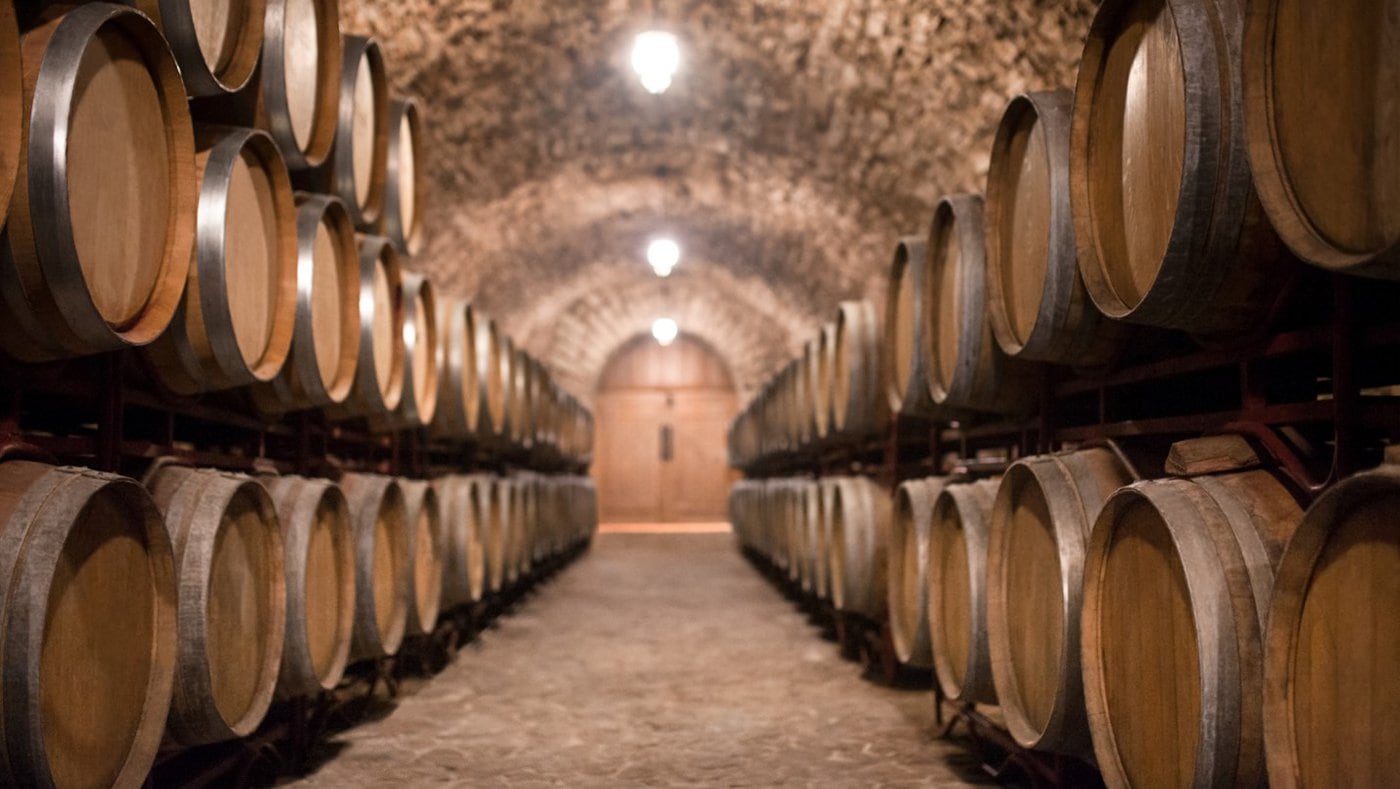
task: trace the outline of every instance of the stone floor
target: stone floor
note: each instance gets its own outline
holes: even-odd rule
[[[320,755],[325,761],[300,783],[320,787],[453,785],[519,787],[571,786],[950,786],[980,779],[975,762],[957,747],[932,739],[932,698],[929,692],[885,689],[860,678],[860,667],[850,662],[742,559],[728,534],[602,534],[589,552],[462,651],[454,665],[403,695],[383,716],[331,737]]]

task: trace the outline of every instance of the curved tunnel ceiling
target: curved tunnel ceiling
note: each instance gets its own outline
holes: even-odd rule
[[[884,0],[696,2],[548,2],[445,0],[342,0],[343,27],[372,33],[382,42],[395,88],[419,96],[425,108],[428,242],[411,266],[431,272],[444,290],[471,297],[576,393],[588,398],[609,354],[664,313],[713,346],[730,366],[741,393],[749,393],[831,315],[842,297],[882,300],[884,271],[896,236],[923,230],[936,199],[947,192],[982,190],[992,134],[1006,101],[1019,92],[1072,84],[1093,0]],[[683,66],[669,92],[653,97],[640,86],[626,63],[632,38],[645,29],[666,29],[680,38]],[[646,240],[664,232],[680,241],[685,254],[673,277],[660,281],[644,264]]]

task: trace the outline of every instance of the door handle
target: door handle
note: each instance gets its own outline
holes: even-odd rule
[[[662,425],[660,428],[660,460],[663,462],[668,462],[672,460],[673,450],[673,434],[671,425]]]

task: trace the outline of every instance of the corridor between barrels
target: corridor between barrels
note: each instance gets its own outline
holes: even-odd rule
[[[932,692],[891,689],[863,679],[861,664],[843,660],[835,643],[818,637],[816,625],[747,564],[729,533],[602,533],[582,558],[520,601],[513,615],[500,618],[458,654],[453,664],[427,682],[409,683],[371,719],[326,739],[312,756],[317,765],[297,785],[327,787],[461,785],[484,786],[951,786],[979,780],[978,761],[952,743],[936,739]]]

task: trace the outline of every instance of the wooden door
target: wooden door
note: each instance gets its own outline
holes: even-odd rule
[[[736,397],[723,363],[706,347],[692,340],[663,349],[649,340],[645,343],[633,343],[614,356],[605,370],[595,402],[596,434],[593,472],[598,486],[602,521],[609,522],[702,522],[726,520],[727,489],[733,476],[726,463],[726,430],[736,410]]]

